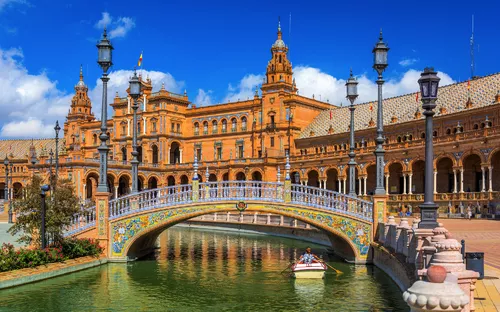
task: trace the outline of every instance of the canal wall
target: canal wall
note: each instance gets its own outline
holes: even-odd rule
[[[211,221],[190,220],[174,226],[179,227],[205,228],[216,230],[242,232],[255,234],[276,236],[300,240],[331,247],[331,243],[327,235],[326,235],[321,231],[315,228],[299,228],[286,226],[282,226],[259,224],[253,224],[224,222],[218,221],[217,222]]]
[[[34,268],[29,268],[4,272],[0,273],[0,289],[3,289],[18,286],[43,280],[71,273],[98,266],[108,263],[106,258],[82,257],[62,262],[52,263],[46,265],[42,265]]]

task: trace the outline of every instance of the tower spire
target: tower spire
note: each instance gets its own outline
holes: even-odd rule
[[[80,81],[83,81],[83,68],[81,63],[80,68]]]

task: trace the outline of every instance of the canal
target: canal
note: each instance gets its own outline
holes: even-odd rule
[[[18,312],[93,311],[313,311],[409,311],[397,286],[385,273],[373,266],[358,266],[345,263],[327,252],[325,247],[296,240],[268,236],[174,227],[159,236],[160,247],[155,254],[148,259],[129,263],[115,263],[36,283],[0,291],[0,311]],[[295,280],[280,272],[308,246],[312,247],[314,253],[321,256],[331,265],[345,273],[338,276],[333,271],[328,271],[324,280]]]

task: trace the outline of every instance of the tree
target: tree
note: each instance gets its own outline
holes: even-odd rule
[[[76,196],[74,187],[72,181],[68,179],[53,179],[50,192],[46,195],[46,213],[45,215],[47,236],[54,242],[62,241],[64,229],[69,226],[72,218],[81,209],[78,196]],[[41,246],[41,238],[39,234],[41,226],[41,187],[44,183],[42,177],[34,175],[31,181],[26,187],[25,196],[14,200],[13,205],[13,209],[16,215],[16,223],[7,231],[13,235],[21,232],[19,242]]]

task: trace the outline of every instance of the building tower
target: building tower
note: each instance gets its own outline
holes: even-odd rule
[[[284,91],[289,92],[296,93],[297,89],[293,80],[292,74],[292,63],[287,59],[288,48],[282,39],[282,35],[280,22],[278,22],[278,26],[277,39],[272,46],[271,49],[272,58],[268,63],[266,71],[266,77],[261,89],[264,92]]]
[[[67,119],[69,122],[78,120],[85,121],[93,121],[95,118],[92,112],[92,107],[91,102],[88,96],[88,88],[84,82],[83,77],[82,65],[80,68],[80,77],[78,82],[75,86],[75,94],[72,99],[69,113],[68,114]]]

